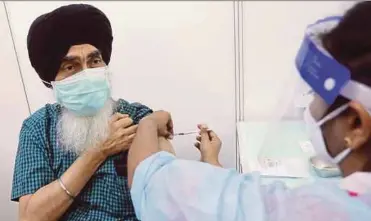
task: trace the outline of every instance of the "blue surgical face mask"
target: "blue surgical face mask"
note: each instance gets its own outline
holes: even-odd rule
[[[60,81],[55,81],[51,82],[57,102],[61,105],[66,108],[70,111],[79,116],[93,116],[104,106],[106,102],[111,96],[109,79],[108,78],[109,72],[107,67],[103,67],[97,68],[86,69],[72,76]]]

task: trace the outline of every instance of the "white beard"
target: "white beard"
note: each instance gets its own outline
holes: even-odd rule
[[[97,147],[99,143],[103,142],[107,138],[109,131],[109,122],[113,112],[115,105],[115,101],[108,99],[104,107],[94,116],[86,117],[77,116],[71,112],[64,108],[57,124],[57,134],[59,143],[62,148],[67,151],[75,153],[79,155],[83,152],[88,149]]]

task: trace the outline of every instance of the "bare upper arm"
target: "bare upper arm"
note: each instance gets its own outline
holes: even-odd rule
[[[170,153],[176,156],[175,151],[170,141],[163,137],[159,137],[159,146],[160,150],[169,152]]]
[[[32,194],[27,194],[29,195],[25,195],[21,197],[20,196],[19,203],[19,207],[18,205],[19,211],[19,220],[23,220],[24,215],[26,211],[27,206],[32,196]]]

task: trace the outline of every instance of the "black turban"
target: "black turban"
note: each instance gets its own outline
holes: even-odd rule
[[[90,5],[82,4],[73,4],[58,8],[51,12],[39,16],[31,25],[27,38],[27,44],[28,52],[31,64],[42,80],[49,82],[54,80],[59,69],[63,58],[67,53],[70,47],[74,45],[85,44],[90,44],[96,47],[102,53],[102,57],[106,64],[109,64],[112,50],[112,43],[113,39],[111,26],[110,22],[104,13],[98,9]],[[51,85],[44,84],[48,87]]]

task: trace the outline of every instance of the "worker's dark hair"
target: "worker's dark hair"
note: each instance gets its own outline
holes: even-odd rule
[[[347,11],[337,26],[329,32],[322,35],[322,42],[327,51],[339,62],[348,68],[351,72],[351,78],[356,81],[360,82],[369,86],[371,86],[371,1],[365,1],[357,4]],[[333,110],[348,101],[343,98],[339,97],[335,102],[330,109]]]
[[[322,42],[327,51],[339,62],[348,68],[351,72],[351,78],[356,81],[362,83],[371,87],[371,1],[365,1],[356,4],[346,12],[342,19],[336,27],[322,36]],[[331,106],[328,111],[329,113],[349,101],[340,95]],[[371,162],[368,162],[366,170],[371,172]],[[371,157],[371,150],[368,151]]]

